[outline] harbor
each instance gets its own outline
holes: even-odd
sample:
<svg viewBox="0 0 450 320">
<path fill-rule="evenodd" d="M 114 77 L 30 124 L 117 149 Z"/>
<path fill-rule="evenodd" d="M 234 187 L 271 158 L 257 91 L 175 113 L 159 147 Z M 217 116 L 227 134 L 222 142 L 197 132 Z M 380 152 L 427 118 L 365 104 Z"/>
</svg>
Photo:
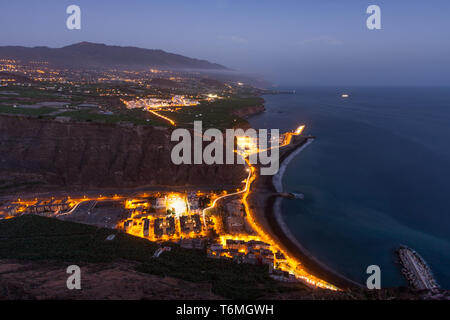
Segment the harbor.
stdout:
<svg viewBox="0 0 450 320">
<path fill-rule="evenodd" d="M 434 278 L 430 268 L 424 259 L 415 251 L 407 246 L 401 245 L 397 252 L 399 263 L 401 267 L 401 271 L 403 275 L 411 287 L 418 290 L 429 290 L 433 291 L 439 288 L 439 286 Z"/>
</svg>

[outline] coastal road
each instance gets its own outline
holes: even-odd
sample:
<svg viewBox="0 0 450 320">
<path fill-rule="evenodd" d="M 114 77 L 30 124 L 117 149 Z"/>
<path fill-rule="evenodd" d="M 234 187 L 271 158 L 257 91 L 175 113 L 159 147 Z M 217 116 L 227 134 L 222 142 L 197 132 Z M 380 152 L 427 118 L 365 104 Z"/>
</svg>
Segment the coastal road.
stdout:
<svg viewBox="0 0 450 320">
<path fill-rule="evenodd" d="M 277 198 L 277 193 L 281 190 L 276 190 L 272 176 L 262 176 L 256 173 L 255 182 L 251 185 L 248 200 L 248 207 L 251 208 L 251 212 L 256 228 L 260 229 L 262 233 L 267 235 L 284 251 L 295 260 L 302 265 L 302 268 L 312 275 L 336 286 L 341 289 L 361 287 L 361 285 L 337 273 L 321 263 L 314 257 L 292 236 L 287 228 L 277 219 L 277 215 L 274 208 Z M 310 140 L 306 137 L 294 137 L 289 145 L 280 150 L 280 167 L 285 159 L 292 153 L 303 146 Z"/>
<path fill-rule="evenodd" d="M 218 201 L 222 199 L 238 195 L 243 194 L 249 190 L 250 183 L 250 179 L 252 175 L 252 172 L 247 163 L 246 164 L 248 173 L 248 177 L 246 178 L 246 182 L 245 187 L 243 190 L 225 195 L 219 197 L 215 199 L 210 207 L 203 209 L 202 213 L 204 226 L 206 231 L 206 222 L 205 220 L 206 212 L 215 207 Z"/>
</svg>

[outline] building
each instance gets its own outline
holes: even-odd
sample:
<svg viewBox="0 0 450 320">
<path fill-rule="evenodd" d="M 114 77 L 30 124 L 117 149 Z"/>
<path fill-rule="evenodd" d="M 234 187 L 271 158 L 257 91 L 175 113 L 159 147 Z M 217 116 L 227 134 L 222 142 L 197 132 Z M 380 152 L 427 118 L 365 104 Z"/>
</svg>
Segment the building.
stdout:
<svg viewBox="0 0 450 320">
<path fill-rule="evenodd" d="M 253 240 L 252 240 L 247 243 L 248 247 L 249 247 L 254 250 L 266 249 L 270 249 L 270 244 L 265 243 L 265 242 Z"/>
<path fill-rule="evenodd" d="M 259 262 L 259 261 L 254 253 L 249 253 L 247 254 L 246 254 L 243 260 L 244 263 L 253 264 L 258 264 Z"/>
<path fill-rule="evenodd" d="M 199 209 L 199 198 L 195 192 L 189 192 L 187 196 L 188 204 L 189 204 L 189 208 L 191 211 L 195 211 Z"/>
<path fill-rule="evenodd" d="M 157 238 L 159 238 L 163 236 L 164 235 L 171 236 L 175 234 L 176 232 L 175 222 L 175 218 L 173 217 L 168 217 L 166 218 L 159 218 L 155 219 L 154 226 L 154 233 Z"/>
<path fill-rule="evenodd" d="M 160 218 L 156 218 L 154 224 L 154 235 L 159 238 L 160 237 L 162 237 L 164 233 L 164 231 L 161 226 L 163 221 L 164 220 Z"/>
<path fill-rule="evenodd" d="M 204 247 L 204 240 L 200 238 L 185 238 L 180 240 L 180 245 L 182 248 L 197 249 L 203 249 Z"/>
<path fill-rule="evenodd" d="M 274 255 L 272 251 L 267 249 L 261 249 L 259 252 L 260 259 L 262 264 L 272 264 L 273 266 L 274 260 Z"/>
<path fill-rule="evenodd" d="M 143 221 L 144 221 L 143 230 L 143 235 L 146 237 L 150 236 L 149 235 L 150 220 L 146 218 L 144 218 Z"/>
<path fill-rule="evenodd" d="M 289 273 L 289 272 L 277 269 L 271 269 L 270 276 L 271 277 L 276 280 L 278 281 L 289 282 L 297 282 L 300 280 L 296 279 L 295 275 Z"/>
<path fill-rule="evenodd" d="M 165 209 L 166 207 L 166 198 L 153 198 L 151 201 L 151 206 L 156 209 Z"/>
<path fill-rule="evenodd" d="M 245 241 L 243 240 L 239 240 L 227 239 L 226 242 L 226 248 L 229 249 L 243 250 L 247 250 L 247 245 Z"/>
<path fill-rule="evenodd" d="M 134 221 L 130 220 L 126 220 L 124 223 L 124 224 L 123 228 L 125 232 L 128 232 L 132 226 L 132 222 Z"/>
<path fill-rule="evenodd" d="M 160 214 L 166 214 L 166 197 L 162 198 L 162 197 L 158 198 L 151 198 L 150 201 L 151 208 L 153 208 L 155 213 Z"/>
<path fill-rule="evenodd" d="M 165 230 L 166 234 L 170 236 L 175 234 L 176 230 L 175 225 L 175 218 L 173 217 L 169 217 L 165 219 L 166 221 L 166 225 L 168 225 Z"/>
<path fill-rule="evenodd" d="M 226 242 L 225 247 L 219 244 L 210 245 L 207 251 L 209 256 L 212 257 L 231 258 L 238 263 L 259 264 L 266 264 L 270 266 L 273 266 L 275 260 L 275 256 L 269 244 L 261 241 L 252 240 L 247 242 L 244 240 L 239 240 L 227 239 Z M 285 256 L 278 252 L 278 257 L 283 258 Z"/>
<path fill-rule="evenodd" d="M 201 233 L 202 229 L 202 227 L 200 217 L 197 213 L 193 215 L 187 216 L 181 216 L 180 219 L 180 223 L 181 231 L 184 233 L 188 234 L 192 232 L 199 233 Z"/>
<path fill-rule="evenodd" d="M 230 233 L 242 233 L 244 230 L 244 221 L 242 217 L 236 216 L 229 216 L 226 218 L 227 224 L 227 231 Z"/>
<path fill-rule="evenodd" d="M 277 262 L 285 262 L 286 260 L 285 256 L 284 255 L 284 254 L 279 251 L 277 251 L 275 255 L 275 258 Z"/>
</svg>

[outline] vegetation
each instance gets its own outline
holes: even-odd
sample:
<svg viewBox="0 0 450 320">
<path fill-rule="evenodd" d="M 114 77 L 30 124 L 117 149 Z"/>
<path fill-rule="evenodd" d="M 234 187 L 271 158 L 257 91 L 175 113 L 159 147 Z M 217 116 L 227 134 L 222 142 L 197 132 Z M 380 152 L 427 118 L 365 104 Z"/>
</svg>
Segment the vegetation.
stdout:
<svg viewBox="0 0 450 320">
<path fill-rule="evenodd" d="M 22 187 L 28 187 L 42 183 L 39 181 L 11 181 L 3 180 L 1 181 L 0 182 L 0 193 L 4 192 L 6 190 Z"/>
<path fill-rule="evenodd" d="M 17 218 L 0 221 L 0 257 L 4 258 L 34 260 L 53 260 L 79 262 L 109 262 L 119 259 L 142 261 L 150 258 L 158 245 L 145 240 L 117 232 L 116 241 L 104 241 L 107 236 L 117 231 L 97 228 L 97 227 L 30 215 L 26 215 Z"/>
<path fill-rule="evenodd" d="M 213 292 L 224 297 L 238 299 L 254 299 L 269 293 L 282 290 L 281 285 L 269 277 L 267 266 L 243 264 L 239 264 L 226 260 L 208 258 L 202 250 L 195 250 L 183 249 L 178 246 L 172 245 L 172 250 L 160 256 L 160 258 L 141 264 L 137 269 L 138 271 L 165 276 L 171 276 L 194 282 L 210 282 L 213 286 Z"/>
<path fill-rule="evenodd" d="M 59 116 L 69 117 L 76 121 L 98 122 L 105 123 L 131 122 L 137 125 L 144 125 L 165 126 L 170 125 L 165 121 L 161 119 L 152 117 L 146 114 L 140 110 L 124 110 L 119 113 L 111 114 L 103 114 L 93 110 L 75 110 L 73 111 L 67 111 L 58 115 Z"/>
<path fill-rule="evenodd" d="M 172 247 L 171 252 L 165 252 L 158 258 L 152 258 L 153 254 L 159 245 L 150 241 L 113 230 L 37 216 L 26 215 L 17 218 L 0 221 L 0 258 L 26 260 L 52 260 L 68 262 L 77 264 L 110 262 L 123 259 L 137 262 L 137 271 L 163 276 L 177 277 L 189 281 L 212 283 L 213 292 L 218 295 L 229 298 L 240 299 L 254 299 L 269 293 L 293 289 L 283 286 L 269 277 L 267 267 L 242 264 L 237 264 L 230 261 L 209 259 L 203 251 L 197 250 L 184 249 L 172 243 L 164 244 Z M 116 238 L 111 241 L 105 241 L 106 237 L 112 233 L 116 234 Z"/>
<path fill-rule="evenodd" d="M 49 107 L 33 108 L 15 107 L 7 105 L 0 105 L 0 113 L 9 114 L 16 114 L 34 116 L 41 116 L 49 114 L 56 111 L 57 109 Z"/>
<path fill-rule="evenodd" d="M 2 92 L 2 96 L 5 96 L 11 98 L 19 97 L 24 98 L 42 98 L 47 101 L 51 101 L 62 98 L 53 92 L 50 92 L 45 90 L 41 90 L 33 87 L 23 87 L 15 86 L 14 88 L 8 87 L 0 88 L 0 92 Z M 9 92 L 13 92 L 12 94 L 8 94 Z"/>
<path fill-rule="evenodd" d="M 108 123 L 129 122 L 139 125 L 163 126 L 167 127 L 171 126 L 169 122 L 153 114 L 137 109 L 128 111 L 117 96 L 102 96 L 98 93 L 108 90 L 131 96 L 153 96 L 163 98 L 169 98 L 175 94 L 187 94 L 181 89 L 143 88 L 136 88 L 132 85 L 116 85 L 112 86 L 103 84 L 86 84 L 81 87 L 74 88 L 61 85 L 62 93 L 55 90 L 41 90 L 35 87 L 28 87 L 0 88 L 0 113 L 15 114 L 23 114 L 31 116 L 44 116 L 49 119 L 53 119 L 58 116 L 69 117 L 75 121 L 82 121 Z M 233 96 L 211 102 L 203 101 L 197 106 L 192 107 L 170 108 L 156 112 L 175 121 L 177 127 L 193 128 L 193 121 L 202 120 L 204 128 L 214 128 L 223 129 L 248 125 L 247 121 L 234 113 L 240 109 L 261 105 L 262 99 L 255 96 L 246 97 L 238 96 Z M 40 102 L 51 102 L 53 101 L 66 101 L 70 109 L 61 109 L 45 107 L 39 108 L 12 108 L 14 104 L 21 105 L 32 104 Z M 101 113 L 99 109 L 77 109 L 77 105 L 84 102 L 99 104 L 114 114 Z M 199 92 L 190 94 L 195 98 L 202 98 Z M 42 86 L 48 85 L 54 86 L 54 84 L 41 83 Z M 50 115 L 53 111 L 61 111 Z"/>
<path fill-rule="evenodd" d="M 238 110 L 243 108 L 257 106 L 263 104 L 259 97 L 245 98 L 233 97 L 233 98 L 222 99 L 211 102 L 202 102 L 199 106 L 182 108 L 176 112 L 164 111 L 158 112 L 165 116 L 169 117 L 177 123 L 177 126 L 184 127 L 192 126 L 193 122 L 197 120 L 202 120 L 204 128 L 216 128 L 220 129 L 231 128 L 238 125 L 247 124 L 246 120 L 234 114 Z"/>
</svg>

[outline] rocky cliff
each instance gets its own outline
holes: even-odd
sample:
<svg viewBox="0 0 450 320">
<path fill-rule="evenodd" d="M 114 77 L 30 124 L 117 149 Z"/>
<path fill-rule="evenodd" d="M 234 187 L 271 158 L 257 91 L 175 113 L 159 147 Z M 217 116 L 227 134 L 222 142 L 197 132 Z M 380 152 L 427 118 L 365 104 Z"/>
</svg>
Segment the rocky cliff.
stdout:
<svg viewBox="0 0 450 320">
<path fill-rule="evenodd" d="M 173 165 L 170 156 L 173 144 L 170 140 L 170 129 L 147 126 L 118 125 L 81 122 L 73 122 L 63 123 L 55 121 L 9 116 L 0 116 L 0 193 L 10 192 L 25 186 L 31 186 L 35 189 L 63 188 L 69 190 L 82 190 L 96 188 L 124 188 L 148 185 L 182 186 L 189 185 L 218 186 L 223 184 L 240 186 L 245 174 L 243 166 L 225 165 Z"/>
<path fill-rule="evenodd" d="M 234 112 L 235 115 L 244 118 L 248 118 L 253 115 L 264 112 L 265 111 L 265 107 L 262 103 L 261 105 L 258 105 L 249 107 L 245 107 L 238 110 Z"/>
</svg>

